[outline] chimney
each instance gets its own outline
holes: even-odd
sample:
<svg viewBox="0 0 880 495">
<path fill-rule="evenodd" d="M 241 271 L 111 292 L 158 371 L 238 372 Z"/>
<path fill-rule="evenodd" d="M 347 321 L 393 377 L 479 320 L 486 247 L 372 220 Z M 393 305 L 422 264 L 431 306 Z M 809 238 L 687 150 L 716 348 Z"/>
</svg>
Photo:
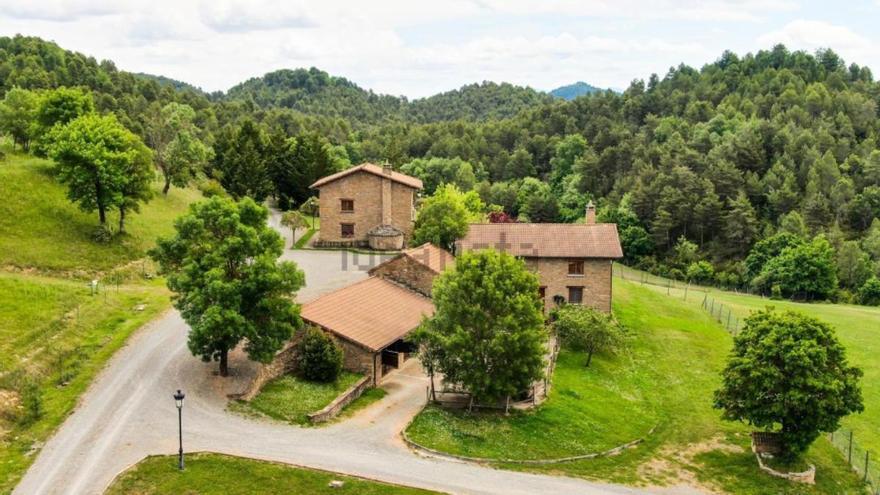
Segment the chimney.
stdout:
<svg viewBox="0 0 880 495">
<path fill-rule="evenodd" d="M 585 220 L 585 224 L 596 224 L 596 214 L 595 207 L 594 203 L 590 200 L 586 206 Z"/>
<path fill-rule="evenodd" d="M 387 162 L 385 163 L 384 163 L 382 167 L 383 169 L 383 173 L 390 176 L 393 174 L 393 170 L 391 164 Z"/>
</svg>

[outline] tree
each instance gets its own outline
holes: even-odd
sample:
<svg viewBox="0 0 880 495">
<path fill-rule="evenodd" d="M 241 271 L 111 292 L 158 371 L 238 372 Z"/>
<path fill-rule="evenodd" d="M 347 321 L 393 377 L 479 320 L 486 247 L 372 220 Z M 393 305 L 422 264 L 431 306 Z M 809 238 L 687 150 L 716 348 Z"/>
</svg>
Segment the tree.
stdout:
<svg viewBox="0 0 880 495">
<path fill-rule="evenodd" d="M 466 234 L 469 224 L 477 219 L 481 215 L 469 209 L 466 194 L 462 193 L 455 185 L 449 184 L 437 189 L 435 194 L 425 199 L 418 211 L 414 229 L 412 243 L 418 245 L 429 242 L 451 251 L 456 240 L 462 237 Z"/>
<path fill-rule="evenodd" d="M 308 216 L 312 218 L 312 227 L 314 230 L 315 226 L 314 221 L 316 216 L 318 216 L 319 212 L 319 207 L 320 203 L 319 198 L 312 196 L 303 201 L 303 202 L 300 206 L 299 211 L 303 214 Z"/>
<path fill-rule="evenodd" d="M 155 163 L 162 173 L 164 178 L 163 194 L 167 195 L 171 185 L 185 187 L 195 176 L 200 166 L 206 162 L 209 151 L 199 138 L 199 128 L 194 124 L 195 112 L 189 105 L 172 102 L 160 108 L 155 104 L 147 126 L 147 135 L 148 143 L 154 151 Z"/>
<path fill-rule="evenodd" d="M 804 239 L 792 233 L 784 232 L 780 233 L 757 242 L 752 248 L 745 260 L 746 274 L 749 279 L 756 277 L 761 273 L 766 263 L 772 259 L 780 255 L 786 248 L 798 246 L 804 243 Z"/>
<path fill-rule="evenodd" d="M 866 253 L 861 250 L 857 241 L 847 241 L 842 244 L 837 254 L 837 267 L 838 279 L 841 286 L 851 289 L 858 289 L 863 285 L 872 274 L 872 268 L 870 258 Z"/>
<path fill-rule="evenodd" d="M 587 307 L 575 305 L 564 305 L 555 312 L 555 319 L 553 326 L 563 344 L 574 350 L 585 352 L 587 356 L 585 366 L 589 367 L 594 353 L 609 352 L 614 352 L 624 344 L 624 333 L 614 318 L 609 314 Z"/>
<path fill-rule="evenodd" d="M 714 279 L 715 273 L 714 267 L 707 261 L 698 261 L 691 263 L 687 268 L 686 273 L 687 281 L 695 283 L 703 283 L 710 282 Z"/>
<path fill-rule="evenodd" d="M 264 135 L 255 122 L 246 119 L 238 128 L 226 128 L 218 135 L 215 147 L 215 155 L 212 163 L 213 171 L 226 191 L 235 198 L 249 196 L 261 203 L 274 190 L 267 163 L 267 143 Z"/>
<path fill-rule="evenodd" d="M 296 357 L 298 372 L 308 380 L 322 382 L 334 382 L 342 371 L 343 365 L 343 351 L 328 334 L 313 326 L 308 326 L 297 346 Z"/>
<path fill-rule="evenodd" d="M 175 221 L 175 235 L 159 240 L 149 255 L 159 263 L 161 273 L 166 276 L 174 304 L 190 327 L 188 345 L 191 352 L 206 361 L 219 360 L 221 376 L 228 376 L 228 352 L 244 340 L 245 350 L 251 359 L 265 363 L 270 361 L 301 323 L 298 306 L 292 302 L 295 294 L 304 284 L 304 275 L 293 262 L 277 262 L 283 250 L 283 239 L 267 225 L 268 211 L 248 197 L 236 202 L 227 198 L 214 197 L 191 206 L 190 211 Z"/>
<path fill-rule="evenodd" d="M 858 299 L 860 304 L 872 306 L 876 306 L 880 305 L 880 279 L 876 276 L 871 276 L 858 291 Z"/>
<path fill-rule="evenodd" d="M 35 118 L 37 102 L 37 96 L 30 91 L 16 87 L 7 91 L 3 100 L 0 104 L 0 130 L 13 138 L 13 147 L 18 144 L 26 152 L 29 148 L 30 142 L 35 134 Z"/>
<path fill-rule="evenodd" d="M 50 131 L 57 126 L 62 126 L 78 118 L 94 112 L 95 106 L 91 93 L 79 88 L 60 87 L 55 89 L 43 92 L 39 95 L 36 113 L 36 134 L 39 138 L 36 144 L 37 153 L 41 155 L 46 154 L 51 143 Z"/>
<path fill-rule="evenodd" d="M 93 113 L 78 118 L 63 126 L 55 126 L 50 134 L 49 154 L 57 162 L 58 180 L 68 185 L 68 197 L 86 211 L 98 211 L 100 224 L 105 227 L 107 211 L 115 208 L 120 209 L 120 229 L 124 232 L 124 212 L 129 209 L 137 209 L 139 202 L 147 200 L 150 195 L 149 185 L 152 178 L 150 169 L 151 155 L 140 139 L 122 126 L 113 115 L 101 116 Z"/>
<path fill-rule="evenodd" d="M 723 417 L 728 420 L 745 421 L 759 429 L 778 429 L 785 457 L 792 458 L 805 451 L 821 432 L 832 432 L 839 428 L 839 420 L 848 414 L 863 411 L 863 405 L 859 381 L 862 371 L 848 364 L 844 348 L 839 342 L 831 326 L 815 318 L 791 311 L 778 312 L 768 308 L 754 313 L 745 320 L 745 327 L 734 339 L 734 348 L 723 373 L 723 385 L 714 395 L 714 406 L 723 410 Z"/>
<path fill-rule="evenodd" d="M 431 157 L 416 159 L 405 164 L 400 168 L 401 172 L 420 178 L 423 182 L 425 194 L 432 195 L 438 186 L 445 184 L 454 184 L 463 191 L 468 191 L 474 188 L 476 181 L 474 166 L 458 157 L 452 158 Z"/>
<path fill-rule="evenodd" d="M 724 223 L 724 236 L 733 254 L 737 255 L 741 255 L 745 254 L 758 234 L 758 223 L 754 209 L 745 193 L 740 191 L 736 198 L 728 200 L 728 209 L 723 217 Z"/>
<path fill-rule="evenodd" d="M 308 226 L 306 219 L 300 211 L 287 211 L 282 214 L 280 224 L 291 229 L 292 247 L 295 245 L 296 239 L 296 229 L 303 228 Z"/>
<path fill-rule="evenodd" d="M 531 222 L 540 223 L 551 223 L 559 221 L 559 205 L 555 196 L 548 192 L 543 193 L 530 196 L 524 206 L 523 211 Z"/>
<path fill-rule="evenodd" d="M 436 368 L 448 382 L 460 384 L 478 401 L 495 401 L 523 392 L 542 375 L 546 336 L 543 326 L 542 303 L 538 297 L 538 280 L 536 275 L 527 269 L 524 262 L 508 254 L 492 250 L 464 253 L 457 258 L 454 269 L 447 270 L 435 280 L 432 292 L 436 310 L 433 316 L 422 324 L 427 337 L 440 351 L 437 357 Z"/>
<path fill-rule="evenodd" d="M 773 290 L 773 286 L 778 286 L 781 294 L 787 297 L 794 297 L 806 299 L 824 299 L 829 297 L 837 287 L 838 283 L 834 249 L 824 236 L 815 237 L 811 242 L 785 248 L 779 255 L 772 258 L 764 264 L 760 274 L 752 281 L 756 286 L 765 290 Z"/>
</svg>

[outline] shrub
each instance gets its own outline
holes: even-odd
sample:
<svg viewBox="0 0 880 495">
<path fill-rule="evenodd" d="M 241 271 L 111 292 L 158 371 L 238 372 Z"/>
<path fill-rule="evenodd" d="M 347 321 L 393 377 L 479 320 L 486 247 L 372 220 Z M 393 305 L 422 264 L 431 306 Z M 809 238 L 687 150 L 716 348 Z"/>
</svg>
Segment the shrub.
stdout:
<svg viewBox="0 0 880 495">
<path fill-rule="evenodd" d="M 606 314 L 591 308 L 574 305 L 567 305 L 553 312 L 555 320 L 553 325 L 563 344 L 569 348 L 587 353 L 586 366 L 590 366 L 593 354 L 599 352 L 615 352 L 624 344 L 624 335 L 619 325 L 610 314 Z"/>
<path fill-rule="evenodd" d="M 712 281 L 715 274 L 714 266 L 707 261 L 698 261 L 690 264 L 687 269 L 686 273 L 687 281 L 699 283 L 707 283 Z"/>
<path fill-rule="evenodd" d="M 858 300 L 860 304 L 874 306 L 880 305 L 880 280 L 875 275 L 865 282 L 858 292 Z"/>
<path fill-rule="evenodd" d="M 21 423 L 26 425 L 34 422 L 41 418 L 43 414 L 43 402 L 42 391 L 38 384 L 33 380 L 29 380 L 21 387 L 21 395 L 22 415 L 20 419 Z"/>
<path fill-rule="evenodd" d="M 226 192 L 222 185 L 216 180 L 212 179 L 207 180 L 203 181 L 199 184 L 198 189 L 200 190 L 204 197 L 209 198 L 216 196 L 220 196 L 221 197 L 226 196 Z"/>
<path fill-rule="evenodd" d="M 106 244 L 111 242 L 113 238 L 113 233 L 111 229 L 106 225 L 99 225 L 93 230 L 92 234 L 92 238 L 96 243 Z"/>
<path fill-rule="evenodd" d="M 332 382 L 336 380 L 342 370 L 343 362 L 343 354 L 341 349 L 330 336 L 318 328 L 310 326 L 305 329 L 302 339 L 298 344 L 297 353 L 297 366 L 300 374 L 307 380 L 322 382 Z"/>
</svg>

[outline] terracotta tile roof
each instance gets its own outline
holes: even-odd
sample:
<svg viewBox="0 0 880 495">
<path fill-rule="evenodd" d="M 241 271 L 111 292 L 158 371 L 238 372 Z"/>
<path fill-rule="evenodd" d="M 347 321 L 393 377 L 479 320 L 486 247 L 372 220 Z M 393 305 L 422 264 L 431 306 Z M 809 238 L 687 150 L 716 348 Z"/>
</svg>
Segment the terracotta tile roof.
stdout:
<svg viewBox="0 0 880 495">
<path fill-rule="evenodd" d="M 318 188 L 326 184 L 336 180 L 361 171 L 373 174 L 382 177 L 387 177 L 394 181 L 419 190 L 423 188 L 423 184 L 420 179 L 398 172 L 392 170 L 390 174 L 386 173 L 382 166 L 370 163 L 365 163 L 322 178 L 311 185 L 310 188 Z"/>
<path fill-rule="evenodd" d="M 516 256 L 529 257 L 600 258 L 621 258 L 623 254 L 615 224 L 544 224 L 522 223 L 498 223 L 496 224 L 471 224 L 465 237 L 456 243 L 457 252 L 493 248 L 507 252 Z"/>
<path fill-rule="evenodd" d="M 403 251 L 403 255 L 407 256 L 420 263 L 424 264 L 433 271 L 438 274 L 447 268 L 453 268 L 455 261 L 454 256 L 444 249 L 430 243 L 425 243 L 423 245 Z"/>
<path fill-rule="evenodd" d="M 382 278 L 371 277 L 354 284 L 324 295 L 302 306 L 301 315 L 303 319 L 373 351 L 378 351 L 408 334 L 420 324 L 423 316 L 431 316 L 435 309 L 430 299 Z"/>
</svg>

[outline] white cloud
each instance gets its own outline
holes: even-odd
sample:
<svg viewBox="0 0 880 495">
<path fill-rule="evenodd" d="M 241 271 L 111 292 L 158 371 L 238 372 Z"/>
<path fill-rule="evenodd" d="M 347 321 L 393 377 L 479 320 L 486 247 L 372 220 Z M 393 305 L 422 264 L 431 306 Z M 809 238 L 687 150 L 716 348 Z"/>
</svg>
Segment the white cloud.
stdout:
<svg viewBox="0 0 880 495">
<path fill-rule="evenodd" d="M 47 0 L 43 1 L 27 0 L 1 0 L 0 5 L 0 15 L 18 19 L 52 21 L 74 21 L 84 17 L 101 16 L 113 14 L 122 11 L 122 6 L 111 0 Z"/>
<path fill-rule="evenodd" d="M 758 38 L 758 42 L 764 45 L 768 45 L 781 42 L 791 49 L 802 49 L 813 50 L 826 47 L 832 47 L 836 50 L 856 50 L 860 51 L 870 49 L 872 44 L 869 39 L 856 33 L 844 26 L 835 25 L 822 21 L 800 19 L 788 23 L 781 29 L 764 34 Z"/>
</svg>

